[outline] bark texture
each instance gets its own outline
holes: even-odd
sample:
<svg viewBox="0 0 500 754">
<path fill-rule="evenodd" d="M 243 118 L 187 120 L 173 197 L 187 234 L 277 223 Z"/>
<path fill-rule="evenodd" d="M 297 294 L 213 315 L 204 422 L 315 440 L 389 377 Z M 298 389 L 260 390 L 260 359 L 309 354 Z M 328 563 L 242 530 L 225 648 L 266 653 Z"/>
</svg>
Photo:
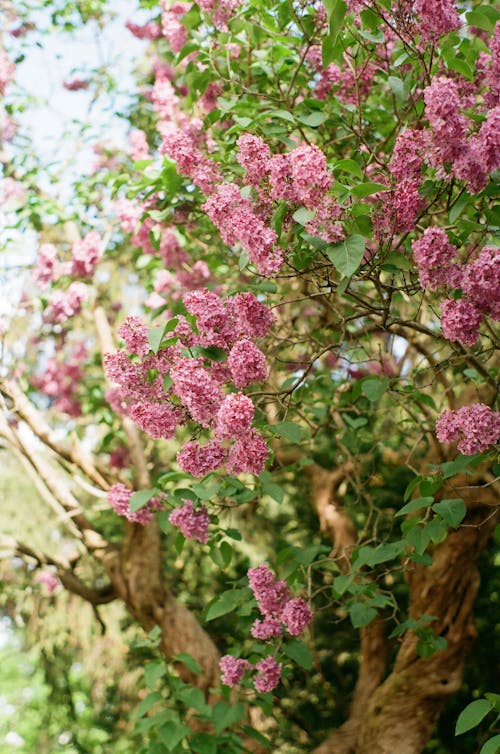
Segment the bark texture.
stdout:
<svg viewBox="0 0 500 754">
<path fill-rule="evenodd" d="M 477 506 L 471 511 L 459 529 L 449 533 L 447 539 L 434 549 L 432 566 L 412 565 L 408 573 L 410 596 L 409 618 L 417 618 L 423 613 L 438 617 L 432 626 L 435 633 L 446 638 L 447 648 L 424 660 L 417 653 L 418 639 L 413 632 L 408 632 L 403 639 L 393 669 L 386 679 L 374 688 L 377 667 L 369 662 L 368 644 L 362 647 L 362 664 L 349 719 L 319 747 L 313 754 L 420 754 L 430 737 L 447 698 L 461 687 L 464 662 L 476 635 L 473 618 L 473 607 L 479 584 L 477 562 L 492 532 L 498 517 L 493 515 L 490 507 Z M 364 661 L 373 668 L 361 684 Z M 373 636 L 372 651 L 376 657 L 376 640 Z"/>
</svg>

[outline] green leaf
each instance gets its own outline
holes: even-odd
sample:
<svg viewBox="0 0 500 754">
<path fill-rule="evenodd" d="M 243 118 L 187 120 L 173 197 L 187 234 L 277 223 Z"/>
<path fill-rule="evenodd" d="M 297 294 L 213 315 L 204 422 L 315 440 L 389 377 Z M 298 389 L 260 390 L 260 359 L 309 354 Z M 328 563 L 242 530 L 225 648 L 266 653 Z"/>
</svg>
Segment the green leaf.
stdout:
<svg viewBox="0 0 500 754">
<path fill-rule="evenodd" d="M 377 193 L 381 191 L 386 191 L 391 190 L 386 185 L 378 183 L 372 182 L 366 182 L 357 185 L 351 189 L 351 194 L 358 198 L 363 198 L 370 195 Z"/>
<path fill-rule="evenodd" d="M 161 342 L 166 329 L 166 324 L 162 326 L 150 328 L 147 336 L 150 347 L 154 354 L 157 354 L 160 347 Z"/>
<path fill-rule="evenodd" d="M 311 653 L 306 645 L 301 641 L 297 639 L 294 639 L 283 645 L 283 651 L 285 655 L 295 662 L 301 667 L 307 670 L 311 669 L 313 664 Z"/>
<path fill-rule="evenodd" d="M 196 356 L 201 356 L 208 359 L 212 361 L 221 362 L 225 361 L 227 358 L 227 351 L 221 348 L 214 346 L 203 347 L 201 346 L 193 346 L 191 349 L 192 354 Z"/>
<path fill-rule="evenodd" d="M 323 124 L 327 120 L 328 116 L 324 113 L 320 111 L 315 111 L 303 116 L 298 116 L 297 119 L 300 122 L 312 128 L 316 128 Z"/>
<path fill-rule="evenodd" d="M 460 714 L 457 720 L 455 731 L 455 735 L 458 736 L 479 725 L 484 718 L 492 709 L 491 703 L 485 699 L 479 699 L 470 703 Z"/>
<path fill-rule="evenodd" d="M 147 695 L 140 703 L 137 708 L 133 711 L 132 715 L 132 719 L 136 720 L 142 717 L 148 713 L 152 708 L 155 704 L 163 699 L 162 695 L 158 692 L 152 692 Z"/>
<path fill-rule="evenodd" d="M 213 708 L 212 717 L 214 726 L 217 733 L 221 733 L 223 730 L 244 717 L 244 708 L 242 704 L 231 706 L 224 701 L 219 701 Z"/>
<path fill-rule="evenodd" d="M 217 754 L 217 742 L 213 735 L 206 733 L 195 733 L 189 740 L 190 748 L 197 754 Z"/>
<path fill-rule="evenodd" d="M 263 114 L 271 116 L 271 117 L 281 119 L 289 122 L 295 124 L 295 118 L 290 112 L 280 109 L 276 109 L 278 110 L 267 111 Z"/>
<path fill-rule="evenodd" d="M 205 696 L 202 690 L 191 686 L 187 686 L 179 691 L 177 694 L 177 698 L 187 706 L 196 710 L 199 712 L 203 712 L 207 709 L 207 704 L 205 700 Z"/>
<path fill-rule="evenodd" d="M 363 173 L 361 168 L 358 163 L 354 160 L 345 158 L 346 159 L 341 159 L 335 162 L 334 167 L 334 171 L 338 169 L 342 171 L 347 172 L 361 179 L 363 178 Z"/>
<path fill-rule="evenodd" d="M 496 22 L 500 16 L 493 6 L 481 5 L 466 13 L 467 22 L 470 26 L 474 26 L 491 32 L 494 30 Z"/>
<path fill-rule="evenodd" d="M 407 87 L 405 83 L 401 78 L 393 76 L 388 76 L 388 82 L 390 87 L 396 98 L 401 101 L 405 100 L 408 94 Z"/>
<path fill-rule="evenodd" d="M 316 213 L 315 210 L 309 210 L 305 207 L 301 207 L 295 211 L 292 216 L 294 220 L 302 226 L 306 226 L 314 217 Z"/>
<path fill-rule="evenodd" d="M 362 603 L 355 603 L 349 606 L 349 614 L 353 628 L 360 628 L 370 623 L 377 615 L 377 610 Z"/>
<path fill-rule="evenodd" d="M 190 654 L 186 653 L 179 653 L 172 658 L 172 662 L 180 662 L 186 666 L 191 672 L 198 675 L 201 674 L 202 670 L 199 664 Z"/>
<path fill-rule="evenodd" d="M 360 235 L 354 234 L 338 244 L 328 246 L 325 252 L 332 263 L 341 274 L 347 278 L 351 277 L 360 265 L 364 255 L 366 242 L 364 237 Z"/>
<path fill-rule="evenodd" d="M 372 567 L 378 564 L 392 560 L 400 555 L 405 548 L 405 543 L 402 541 L 398 541 L 392 543 L 382 544 L 376 547 L 364 546 L 358 550 L 358 556 L 355 562 L 356 569 L 365 565 Z"/>
<path fill-rule="evenodd" d="M 430 506 L 434 502 L 434 498 L 429 496 L 430 497 L 424 497 L 416 498 L 405 505 L 401 509 L 395 513 L 395 517 L 406 515 L 421 509 L 422 508 Z"/>
<path fill-rule="evenodd" d="M 166 663 L 162 660 L 155 660 L 150 662 L 145 666 L 144 671 L 146 685 L 153 691 L 157 682 L 165 673 L 167 669 Z"/>
<path fill-rule="evenodd" d="M 129 509 L 131 513 L 136 512 L 144 507 L 150 500 L 156 494 L 157 490 L 153 488 L 154 489 L 145 489 L 134 492 L 130 498 L 129 505 Z"/>
<path fill-rule="evenodd" d="M 457 498 L 459 499 L 445 499 L 433 505 L 432 510 L 440 516 L 449 527 L 457 528 L 463 520 L 466 514 L 466 506 L 463 499 Z"/>
<path fill-rule="evenodd" d="M 500 733 L 492 738 L 485 742 L 480 751 L 479 754 L 500 754 Z"/>
<path fill-rule="evenodd" d="M 363 380 L 361 389 L 363 394 L 372 402 L 378 402 L 380 399 L 387 390 L 391 381 L 386 377 L 381 378 L 375 377 L 371 377 Z"/>
<path fill-rule="evenodd" d="M 343 574 L 343 575 L 336 577 L 333 582 L 333 588 L 338 596 L 342 596 L 353 583 L 354 576 L 351 574 Z"/>
<path fill-rule="evenodd" d="M 347 4 L 342 0 L 324 0 L 324 4 L 328 17 L 331 37 L 333 43 L 341 30 L 347 10 Z"/>
<path fill-rule="evenodd" d="M 185 736 L 191 732 L 189 727 L 181 723 L 171 721 L 164 724 L 158 731 L 158 736 L 169 752 L 176 748 L 179 743 L 183 740 Z"/>
<path fill-rule="evenodd" d="M 208 607 L 205 618 L 207 622 L 233 611 L 240 605 L 244 598 L 243 593 L 242 595 L 243 590 L 229 590 L 225 592 Z"/>
<path fill-rule="evenodd" d="M 402 253 L 393 251 L 388 254 L 384 261 L 384 264 L 391 265 L 399 269 L 407 271 L 412 268 L 410 261 Z"/>
<path fill-rule="evenodd" d="M 280 201 L 276 210 L 273 215 L 271 219 L 271 226 L 276 232 L 279 235 L 281 232 L 283 221 L 289 209 L 288 204 L 284 201 Z"/>
<path fill-rule="evenodd" d="M 405 534 L 405 538 L 409 544 L 413 546 L 417 555 L 422 555 L 429 544 L 431 540 L 431 533 L 427 526 L 415 526 Z"/>
<path fill-rule="evenodd" d="M 270 425 L 269 428 L 272 433 L 281 437 L 293 443 L 299 443 L 302 437 L 301 426 L 295 423 L 286 421 L 278 424 Z"/>
</svg>

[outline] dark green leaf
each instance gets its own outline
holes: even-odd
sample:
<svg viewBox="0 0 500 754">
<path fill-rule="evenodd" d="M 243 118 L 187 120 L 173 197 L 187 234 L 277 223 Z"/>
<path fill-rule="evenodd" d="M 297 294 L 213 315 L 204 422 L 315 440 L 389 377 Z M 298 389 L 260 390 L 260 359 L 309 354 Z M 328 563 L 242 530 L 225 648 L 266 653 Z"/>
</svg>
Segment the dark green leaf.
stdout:
<svg viewBox="0 0 500 754">
<path fill-rule="evenodd" d="M 349 614 L 353 628 L 360 628 L 370 623 L 377 615 L 377 610 L 362 603 L 355 603 L 349 606 Z"/>
<path fill-rule="evenodd" d="M 212 717 L 214 726 L 217 733 L 219 733 L 226 728 L 230 726 L 244 717 L 244 709 L 242 704 L 231 706 L 224 701 L 219 701 L 213 708 Z"/>
<path fill-rule="evenodd" d="M 183 740 L 186 735 L 190 733 L 190 728 L 184 724 L 171 721 L 164 724 L 158 731 L 158 735 L 164 745 L 169 752 L 176 748 L 179 743 Z"/>
<path fill-rule="evenodd" d="M 294 639 L 283 645 L 283 653 L 287 656 L 301 667 L 307 670 L 312 669 L 312 657 L 308 648 L 303 642 L 297 639 Z"/>
<path fill-rule="evenodd" d="M 445 499 L 432 506 L 433 511 L 441 517 L 447 525 L 454 528 L 458 527 L 465 517 L 466 513 L 466 506 L 463 499 Z"/>
<path fill-rule="evenodd" d="M 395 513 L 395 517 L 400 516 L 406 515 L 421 509 L 422 508 L 430 506 L 434 501 L 433 497 L 427 496 L 429 497 L 424 497 L 416 498 L 405 505 L 401 509 Z"/>
</svg>

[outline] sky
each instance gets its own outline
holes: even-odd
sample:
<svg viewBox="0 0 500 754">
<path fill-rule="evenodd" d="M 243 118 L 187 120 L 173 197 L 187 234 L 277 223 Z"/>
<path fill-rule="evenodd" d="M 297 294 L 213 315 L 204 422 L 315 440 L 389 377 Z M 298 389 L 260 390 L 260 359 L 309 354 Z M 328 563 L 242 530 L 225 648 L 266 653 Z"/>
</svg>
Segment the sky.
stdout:
<svg viewBox="0 0 500 754">
<path fill-rule="evenodd" d="M 135 88 L 133 71 L 147 43 L 133 37 L 124 24 L 128 18 L 140 23 L 149 19 L 150 13 L 136 12 L 134 0 L 112 0 L 109 4 L 116 16 L 99 31 L 95 20 L 72 33 L 55 32 L 42 34 L 35 30 L 20 40 L 5 35 L 4 42 L 11 57 L 24 53 L 24 60 L 17 65 L 15 84 L 7 90 L 6 102 L 28 97 L 30 103 L 25 112 L 17 115 L 20 133 L 26 135 L 41 163 L 50 167 L 39 176 L 40 188 L 64 201 L 69 197 L 71 184 L 79 176 L 91 172 L 96 156 L 92 149 L 92 144 L 101 143 L 123 147 L 126 143 L 126 122 L 115 114 L 128 106 Z M 24 274 L 21 268 L 34 261 L 38 244 L 36 233 L 7 232 L 9 204 L 0 213 L 0 335 L 18 305 L 22 293 Z M 116 93 L 95 98 L 95 87 L 73 92 L 64 88 L 63 82 L 78 78 L 86 78 L 97 68 L 105 69 L 117 82 Z M 39 30 L 50 25 L 50 9 L 33 12 L 31 19 Z M 59 175 L 56 182 L 50 181 L 53 174 Z M 2 22 L 0 11 L 0 30 Z"/>
</svg>

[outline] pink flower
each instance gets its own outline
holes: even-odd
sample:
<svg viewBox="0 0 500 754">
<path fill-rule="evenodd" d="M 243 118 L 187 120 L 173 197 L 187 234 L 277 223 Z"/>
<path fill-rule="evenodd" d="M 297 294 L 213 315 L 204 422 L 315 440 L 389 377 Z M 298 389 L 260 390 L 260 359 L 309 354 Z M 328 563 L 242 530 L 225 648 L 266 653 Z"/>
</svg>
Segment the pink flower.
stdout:
<svg viewBox="0 0 500 754">
<path fill-rule="evenodd" d="M 210 518 L 207 510 L 203 505 L 195 510 L 193 504 L 190 500 L 184 500 L 184 504 L 171 512 L 169 516 L 169 520 L 171 524 L 179 528 L 184 536 L 188 538 L 194 539 L 205 545 L 208 541 L 208 527 L 210 522 Z"/>
<path fill-rule="evenodd" d="M 158 404 L 142 402 L 131 405 L 129 411 L 129 415 L 137 426 L 155 439 L 164 438 L 170 438 L 174 437 L 176 428 L 181 422 L 183 418 L 183 414 L 182 409 L 169 403 L 165 404 Z"/>
<path fill-rule="evenodd" d="M 50 298 L 45 315 L 46 322 L 57 323 L 61 323 L 80 312 L 83 304 L 87 297 L 87 286 L 79 282 L 73 282 L 66 292 L 59 291 L 55 291 Z"/>
<path fill-rule="evenodd" d="M 201 367 L 198 360 L 184 358 L 180 358 L 170 371 L 170 375 L 173 381 L 173 391 L 181 400 L 193 419 L 203 426 L 208 427 L 213 424 L 214 418 L 222 400 L 222 394 L 218 382 L 212 378 L 208 372 Z"/>
<path fill-rule="evenodd" d="M 267 617 L 262 620 L 257 619 L 252 625 L 251 632 L 252 637 L 258 639 L 265 641 L 276 637 L 280 637 L 282 633 L 281 623 L 279 619 L 271 617 Z"/>
<path fill-rule="evenodd" d="M 256 667 L 258 673 L 254 681 L 255 689 L 260 693 L 266 693 L 272 691 L 279 683 L 281 675 L 282 664 L 276 662 L 276 660 L 271 656 L 269 656 L 257 662 Z"/>
<path fill-rule="evenodd" d="M 496 320 L 500 320 L 500 251 L 498 247 L 492 246 L 485 246 L 476 260 L 465 266 L 461 285 L 463 292 L 467 294 L 479 310 L 488 313 Z"/>
<path fill-rule="evenodd" d="M 186 28 L 178 19 L 187 12 L 191 6 L 191 3 L 183 2 L 175 2 L 172 6 L 168 7 L 166 2 L 162 2 L 162 19 L 161 17 L 163 35 L 167 40 L 173 53 L 179 53 L 187 40 L 187 32 Z"/>
<path fill-rule="evenodd" d="M 227 455 L 227 450 L 215 439 L 202 446 L 196 441 L 187 442 L 177 454 L 177 460 L 180 466 L 185 472 L 190 474 L 195 477 L 201 477 L 210 472 L 217 469 L 225 463 Z"/>
<path fill-rule="evenodd" d="M 424 232 L 422 236 L 413 242 L 412 247 L 413 255 L 418 268 L 420 283 L 423 288 L 434 290 L 441 285 L 456 287 L 460 284 L 460 277 L 458 269 L 452 262 L 457 253 L 457 249 L 449 242 L 446 232 L 441 227 L 429 227 Z"/>
<path fill-rule="evenodd" d="M 245 133 L 239 137 L 237 143 L 239 150 L 237 157 L 238 162 L 245 168 L 245 179 L 248 184 L 258 187 L 263 179 L 267 178 L 268 172 L 268 164 L 271 157 L 271 153 L 269 148 L 261 138 L 251 134 Z"/>
<path fill-rule="evenodd" d="M 222 674 L 221 679 L 222 683 L 230 687 L 235 687 L 241 682 L 246 670 L 251 670 L 253 666 L 246 659 L 238 659 L 231 655 L 224 655 L 219 662 L 219 666 L 223 674 Z"/>
<path fill-rule="evenodd" d="M 313 145 L 306 145 L 295 148 L 290 154 L 291 174 L 295 192 L 299 201 L 310 209 L 314 209 L 331 187 L 333 183 L 333 178 L 327 167 L 325 155 L 319 148 Z"/>
<path fill-rule="evenodd" d="M 459 30 L 462 25 L 454 0 L 413 0 L 413 9 L 414 13 L 418 14 L 419 20 L 418 30 L 422 40 L 428 43 L 436 43 L 443 35 L 455 30 Z"/>
<path fill-rule="evenodd" d="M 148 340 L 148 336 L 149 328 L 137 317 L 129 316 L 118 329 L 118 334 L 125 342 L 128 351 L 141 357 L 147 356 L 150 350 L 150 346 Z"/>
<path fill-rule="evenodd" d="M 265 464 L 269 455 L 269 450 L 265 441 L 261 434 L 254 429 L 251 429 L 247 432 L 239 437 L 230 449 L 227 464 L 227 470 L 229 474 L 236 475 L 240 473 L 248 473 L 258 475 L 264 470 Z"/>
<path fill-rule="evenodd" d="M 57 280 L 59 267 L 57 257 L 57 250 L 53 244 L 47 243 L 41 245 L 39 251 L 36 265 L 34 269 L 34 280 L 40 285 L 45 285 L 50 282 Z"/>
<path fill-rule="evenodd" d="M 288 601 L 285 606 L 281 615 L 281 621 L 284 623 L 289 634 L 296 636 L 300 635 L 310 623 L 312 620 L 312 613 L 308 604 L 300 598 L 295 598 Z"/>
<path fill-rule="evenodd" d="M 271 310 L 263 304 L 259 302 L 252 293 L 240 293 L 227 301 L 229 306 L 238 337 L 261 338 L 267 334 L 275 320 L 275 318 Z"/>
<path fill-rule="evenodd" d="M 254 405 L 250 398 L 240 393 L 227 395 L 222 402 L 217 414 L 215 430 L 217 437 L 222 440 L 227 439 L 234 439 L 246 434 L 250 428 L 254 417 Z"/>
<path fill-rule="evenodd" d="M 477 403 L 469 406 L 462 407 L 458 411 L 446 410 L 441 414 L 436 423 L 436 434 L 439 441 L 445 443 L 449 443 L 461 438 L 457 446 L 459 451 L 466 455 L 472 455 L 483 452 L 491 446 L 496 444 L 500 436 L 500 412 L 493 412 L 489 406 L 481 403 Z"/>
<path fill-rule="evenodd" d="M 443 301 L 441 308 L 441 322 L 443 335 L 446 339 L 458 342 L 465 346 L 469 346 L 473 345 L 477 342 L 479 335 L 479 327 L 483 318 L 482 314 L 473 302 L 464 299 L 456 300 L 448 300 Z"/>
<path fill-rule="evenodd" d="M 110 488 L 107 494 L 108 501 L 118 515 L 125 517 L 128 521 L 145 525 L 151 521 L 153 514 L 153 510 L 161 508 L 161 503 L 157 498 L 153 498 L 142 508 L 135 512 L 130 512 L 130 501 L 133 491 L 128 489 L 123 483 L 117 483 Z"/>
<path fill-rule="evenodd" d="M 76 277 L 91 278 L 102 253 L 102 240 L 99 234 L 95 231 L 89 231 L 82 240 L 75 243 L 72 249 L 72 258 L 71 275 Z"/>
<path fill-rule="evenodd" d="M 276 580 L 267 565 L 263 564 L 255 568 L 249 569 L 247 573 L 250 587 L 257 601 L 260 610 L 264 616 L 271 617 L 280 618 L 285 605 L 290 597 L 290 591 L 287 584 L 284 580 Z"/>
<path fill-rule="evenodd" d="M 131 149 L 130 151 L 131 157 L 134 161 L 146 159 L 150 158 L 149 148 L 145 132 L 139 129 L 133 129 L 129 135 L 129 142 Z"/>
<path fill-rule="evenodd" d="M 38 572 L 35 576 L 35 581 L 40 584 L 44 586 L 46 590 L 49 594 L 55 591 L 55 590 L 60 583 L 59 580 L 55 574 L 47 570 L 43 570 Z"/>
<path fill-rule="evenodd" d="M 154 40 L 161 37 L 161 29 L 159 25 L 151 21 L 148 22 L 142 25 L 139 25 L 127 20 L 125 24 L 126 28 L 138 39 L 145 39 Z"/>
<path fill-rule="evenodd" d="M 421 152 L 424 144 L 422 131 L 406 129 L 397 136 L 389 168 L 391 172 L 398 180 L 419 179 L 421 173 L 422 159 Z"/>
<path fill-rule="evenodd" d="M 227 362 L 232 375 L 235 386 L 239 388 L 243 388 L 253 382 L 265 381 L 268 371 L 264 354 L 248 338 L 237 342 L 230 351 Z"/>
</svg>

